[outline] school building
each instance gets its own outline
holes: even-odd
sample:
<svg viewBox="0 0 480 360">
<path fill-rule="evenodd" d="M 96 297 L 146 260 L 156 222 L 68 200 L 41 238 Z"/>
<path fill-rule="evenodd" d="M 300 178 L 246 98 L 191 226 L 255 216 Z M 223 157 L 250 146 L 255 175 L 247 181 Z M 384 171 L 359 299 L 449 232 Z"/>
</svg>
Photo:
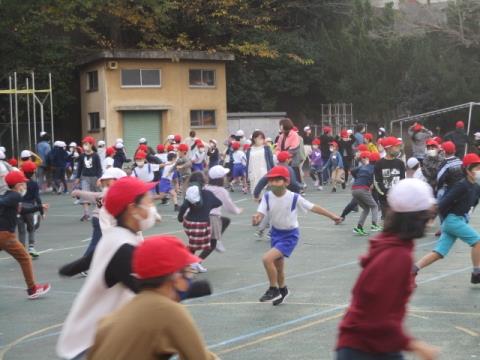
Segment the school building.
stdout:
<svg viewBox="0 0 480 360">
<path fill-rule="evenodd" d="M 226 62 L 235 60 L 232 54 L 216 52 L 143 50 L 104 50 L 93 54 L 80 62 L 80 79 L 82 134 L 105 140 L 111 146 L 117 138 L 124 138 L 126 149 L 130 152 L 137 148 L 139 138 L 145 137 L 152 147 L 159 143 L 164 143 L 168 134 L 180 134 L 185 137 L 191 129 L 196 130 L 198 136 L 204 139 L 214 138 L 222 141 L 227 135 Z"/>
</svg>

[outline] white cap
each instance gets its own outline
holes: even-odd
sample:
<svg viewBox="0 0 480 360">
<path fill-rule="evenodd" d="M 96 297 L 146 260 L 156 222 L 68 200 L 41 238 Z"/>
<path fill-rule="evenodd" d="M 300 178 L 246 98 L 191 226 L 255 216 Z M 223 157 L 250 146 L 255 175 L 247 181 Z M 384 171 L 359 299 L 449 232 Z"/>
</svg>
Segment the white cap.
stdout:
<svg viewBox="0 0 480 360">
<path fill-rule="evenodd" d="M 31 151 L 27 150 L 23 150 L 20 155 L 20 158 L 28 158 L 32 156 L 32 155 Z"/>
<path fill-rule="evenodd" d="M 147 143 L 147 142 L 146 138 L 143 138 L 143 137 L 139 139 L 138 142 L 139 144 L 143 144 Z"/>
<path fill-rule="evenodd" d="M 273 141 L 271 137 L 268 137 L 264 140 L 267 142 L 273 142 Z"/>
<path fill-rule="evenodd" d="M 352 129 L 348 129 L 347 131 L 348 135 L 352 135 L 353 134 L 353 130 Z"/>
<path fill-rule="evenodd" d="M 123 177 L 126 177 L 127 175 L 124 171 L 118 168 L 112 167 L 107 169 L 106 169 L 104 173 L 100 178 L 100 180 L 111 179 L 119 179 Z"/>
<path fill-rule="evenodd" d="M 392 187 L 387 196 L 387 200 L 390 207 L 393 211 L 399 213 L 424 211 L 430 209 L 436 202 L 434 197 L 432 188 L 425 182 L 414 178 L 402 179 L 395 185 Z"/>
<path fill-rule="evenodd" d="M 476 140 L 480 140 L 480 132 L 476 132 L 474 135 L 474 136 Z"/>
<path fill-rule="evenodd" d="M 241 130 L 237 130 L 235 134 L 235 135 L 239 137 L 243 137 L 245 135 L 243 130 L 239 129 Z"/>
<path fill-rule="evenodd" d="M 190 203 L 195 204 L 199 202 L 200 202 L 201 198 L 200 195 L 200 191 L 198 186 L 194 185 L 195 186 L 191 186 L 187 189 L 185 197 Z"/>
<path fill-rule="evenodd" d="M 175 135 L 171 134 L 169 136 L 168 134 L 167 140 L 173 140 L 171 141 L 175 140 Z"/>
<path fill-rule="evenodd" d="M 63 148 L 67 147 L 66 146 L 66 143 L 63 141 L 59 141 L 59 146 Z"/>
<path fill-rule="evenodd" d="M 308 125 L 304 127 L 304 130 L 305 132 L 311 130 L 310 125 L 309 127 Z"/>
<path fill-rule="evenodd" d="M 124 146 L 122 142 L 118 142 L 115 144 L 115 148 L 118 149 L 122 149 Z"/>
<path fill-rule="evenodd" d="M 97 144 L 99 146 L 105 146 L 106 144 L 104 140 L 99 140 Z"/>
<path fill-rule="evenodd" d="M 208 173 L 208 174 L 211 179 L 219 179 L 225 177 L 230 171 L 231 170 L 220 165 L 218 165 L 211 167 Z"/>
<path fill-rule="evenodd" d="M 407 167 L 411 169 L 412 169 L 419 164 L 419 160 L 417 158 L 413 157 L 412 157 L 407 160 Z"/>
<path fill-rule="evenodd" d="M 40 137 L 41 137 L 47 134 L 47 132 L 43 131 L 40 132 Z"/>
<path fill-rule="evenodd" d="M 2 151 L 0 151 L 0 160 L 5 160 L 6 157 L 4 152 Z"/>
<path fill-rule="evenodd" d="M 2 146 L 0 146 L 0 151 L 4 152 L 5 153 L 6 152 L 6 148 Z"/>
<path fill-rule="evenodd" d="M 105 168 L 106 167 L 113 167 L 114 163 L 114 159 L 110 157 L 106 157 L 104 161 Z"/>
<path fill-rule="evenodd" d="M 61 141 L 57 141 L 59 140 L 55 141 L 53 145 L 56 147 L 61 147 Z"/>
<path fill-rule="evenodd" d="M 118 143 L 122 143 L 123 145 L 124 142 L 122 138 L 117 138 L 115 142 Z"/>
<path fill-rule="evenodd" d="M 71 142 L 69 145 L 69 147 L 77 147 L 77 143 L 75 142 Z"/>
<path fill-rule="evenodd" d="M 386 131 L 384 127 L 380 127 L 379 130 L 379 131 L 383 132 L 387 132 Z"/>
<path fill-rule="evenodd" d="M 215 144 L 216 146 L 217 144 L 217 140 L 213 139 L 210 139 L 209 142 L 211 142 Z"/>
</svg>

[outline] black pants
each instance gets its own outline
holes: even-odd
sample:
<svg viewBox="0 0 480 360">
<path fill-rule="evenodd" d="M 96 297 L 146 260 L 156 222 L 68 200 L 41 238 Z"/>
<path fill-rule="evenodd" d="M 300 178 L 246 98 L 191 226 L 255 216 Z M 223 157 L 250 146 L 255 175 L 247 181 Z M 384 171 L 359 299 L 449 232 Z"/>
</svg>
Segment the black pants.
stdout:
<svg viewBox="0 0 480 360">
<path fill-rule="evenodd" d="M 66 172 L 66 168 L 64 167 L 56 167 L 54 173 L 54 182 L 56 190 L 59 191 L 60 187 L 60 184 L 63 184 L 64 188 L 64 192 L 66 192 L 68 191 L 65 174 Z"/>
<path fill-rule="evenodd" d="M 345 207 L 341 215 L 342 218 L 346 218 L 347 215 L 356 209 L 358 209 L 358 202 L 354 199 L 356 198 L 352 198 L 352 199 L 349 204 Z"/>
<path fill-rule="evenodd" d="M 398 352 L 393 353 L 373 354 L 367 353 L 357 350 L 349 348 L 340 348 L 337 352 L 336 360 L 404 360 L 402 353 Z"/>
<path fill-rule="evenodd" d="M 349 173 L 350 170 L 352 165 L 353 157 L 351 156 L 346 156 L 343 158 L 343 162 L 345 174 L 345 182 L 342 184 L 345 185 L 348 183 Z M 345 188 L 345 186 L 342 187 Z"/>
</svg>

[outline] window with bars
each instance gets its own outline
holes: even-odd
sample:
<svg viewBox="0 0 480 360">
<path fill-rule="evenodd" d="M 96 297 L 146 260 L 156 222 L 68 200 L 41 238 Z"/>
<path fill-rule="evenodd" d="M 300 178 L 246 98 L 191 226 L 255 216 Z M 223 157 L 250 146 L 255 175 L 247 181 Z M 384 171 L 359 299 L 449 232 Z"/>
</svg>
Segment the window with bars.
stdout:
<svg viewBox="0 0 480 360">
<path fill-rule="evenodd" d="M 212 127 L 216 127 L 215 110 L 191 110 L 190 113 L 190 123 L 192 128 L 207 127 L 211 128 Z"/>
<path fill-rule="evenodd" d="M 215 70 L 203 69 L 189 69 L 189 81 L 190 87 L 215 87 L 216 79 L 216 74 Z"/>
<path fill-rule="evenodd" d="M 121 69 L 121 87 L 161 87 L 161 69 Z"/>
</svg>

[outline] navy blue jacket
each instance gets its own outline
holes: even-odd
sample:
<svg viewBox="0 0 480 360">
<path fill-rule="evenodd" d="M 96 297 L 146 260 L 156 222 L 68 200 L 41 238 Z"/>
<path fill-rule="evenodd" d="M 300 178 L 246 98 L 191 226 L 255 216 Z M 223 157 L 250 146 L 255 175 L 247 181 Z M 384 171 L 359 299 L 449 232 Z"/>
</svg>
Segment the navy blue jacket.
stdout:
<svg viewBox="0 0 480 360">
<path fill-rule="evenodd" d="M 49 155 L 50 159 L 50 164 L 55 167 L 58 168 L 64 168 L 66 167 L 69 156 L 67 152 L 67 151 L 60 147 L 54 146 Z"/>
<path fill-rule="evenodd" d="M 351 173 L 354 178 L 354 182 L 352 186 L 366 186 L 370 187 L 373 183 L 374 177 L 374 165 L 370 164 L 366 165 L 362 165 L 351 170 Z"/>
<path fill-rule="evenodd" d="M 440 214 L 445 217 L 449 214 L 454 214 L 460 216 L 466 216 L 472 207 L 475 207 L 478 203 L 480 195 L 480 186 L 476 184 L 473 184 L 466 179 L 463 179 L 455 184 L 440 201 L 438 205 L 438 209 Z"/>
</svg>

